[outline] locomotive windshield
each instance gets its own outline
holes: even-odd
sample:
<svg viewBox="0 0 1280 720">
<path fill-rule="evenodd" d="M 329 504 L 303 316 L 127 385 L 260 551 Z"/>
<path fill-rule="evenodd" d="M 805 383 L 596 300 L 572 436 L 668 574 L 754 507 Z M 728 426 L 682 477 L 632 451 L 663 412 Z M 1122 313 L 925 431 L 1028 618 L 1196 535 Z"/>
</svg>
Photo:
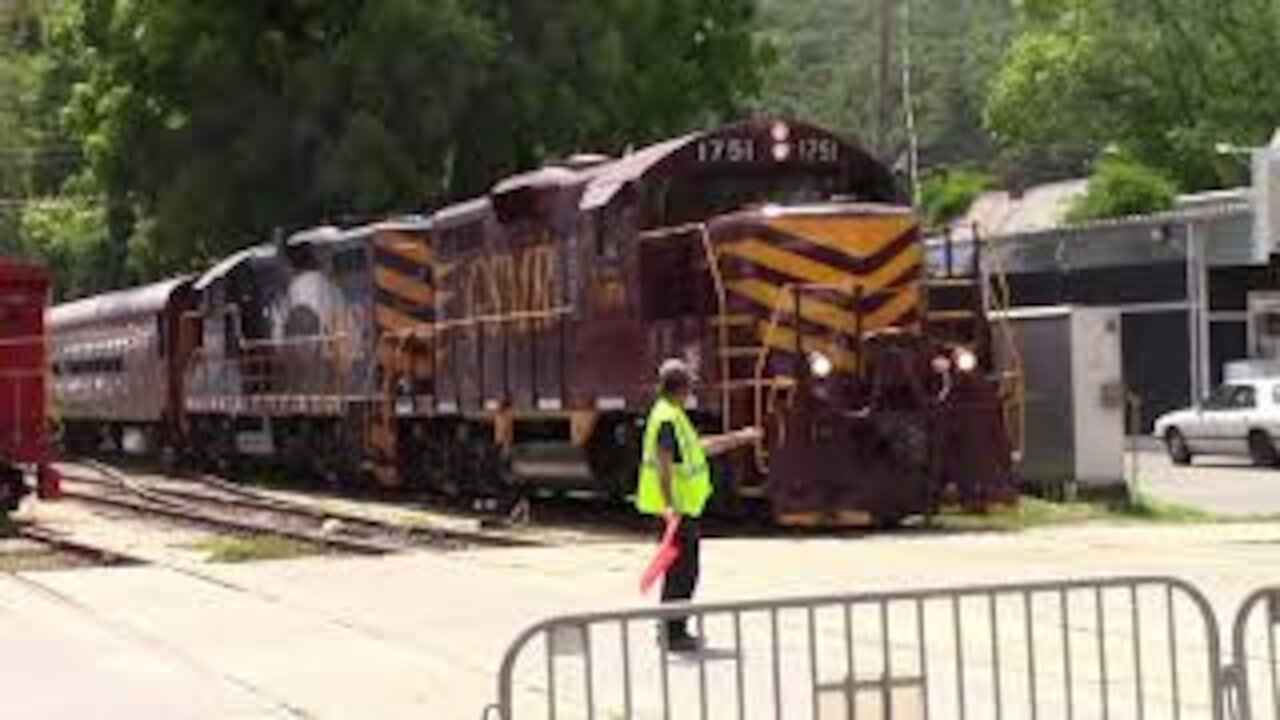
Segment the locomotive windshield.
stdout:
<svg viewBox="0 0 1280 720">
<path fill-rule="evenodd" d="M 788 171 L 773 169 L 749 171 L 737 169 L 673 176 L 653 184 L 648 199 L 649 217 L 657 220 L 657 224 L 671 226 L 695 221 L 745 208 L 767 204 L 799 204 L 826 201 L 839 197 L 849 200 L 873 201 L 881 198 L 859 196 L 853 192 L 843 168 L 807 169 L 802 168 Z"/>
</svg>

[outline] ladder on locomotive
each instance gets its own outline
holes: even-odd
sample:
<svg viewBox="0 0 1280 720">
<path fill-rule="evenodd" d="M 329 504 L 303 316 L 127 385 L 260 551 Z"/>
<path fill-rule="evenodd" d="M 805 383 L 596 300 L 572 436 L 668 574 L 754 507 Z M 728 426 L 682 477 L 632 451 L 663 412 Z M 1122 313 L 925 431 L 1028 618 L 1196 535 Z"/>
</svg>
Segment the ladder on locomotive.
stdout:
<svg viewBox="0 0 1280 720">
<path fill-rule="evenodd" d="M 1022 359 L 1008 314 L 1011 304 L 1010 289 L 1000 254 L 991 250 L 992 240 L 982 237 L 975 225 L 971 231 L 969 242 L 970 254 L 967 263 L 957 263 L 955 255 L 956 243 L 949 228 L 941 238 L 943 258 L 938 272 L 929 272 L 924 281 L 923 332 L 930 336 L 972 348 L 980 358 L 990 358 L 990 370 L 999 382 L 1004 403 L 1005 422 L 1015 456 L 1020 456 L 1024 447 L 1025 429 L 1025 386 Z"/>
</svg>

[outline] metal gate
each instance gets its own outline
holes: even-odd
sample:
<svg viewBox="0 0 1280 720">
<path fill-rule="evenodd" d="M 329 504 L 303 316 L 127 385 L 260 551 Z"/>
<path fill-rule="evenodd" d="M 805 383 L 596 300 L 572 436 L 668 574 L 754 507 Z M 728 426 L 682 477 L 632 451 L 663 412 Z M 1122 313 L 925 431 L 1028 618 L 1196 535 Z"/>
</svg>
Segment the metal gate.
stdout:
<svg viewBox="0 0 1280 720">
<path fill-rule="evenodd" d="M 504 720 L 587 718 L 609 720 L 700 718 L 810 718 L 814 720 L 1092 718 L 1223 718 L 1221 661 L 1217 621 L 1206 599 L 1196 588 L 1172 578 L 1135 577 L 845 595 L 774 601 L 708 604 L 565 616 L 541 622 L 524 632 L 508 650 L 499 673 L 498 702 L 486 715 Z M 691 627 L 709 640 L 705 651 L 688 655 L 668 654 L 658 643 L 658 624 L 665 618 L 688 613 Z"/>
<path fill-rule="evenodd" d="M 1280 588 L 1268 588 L 1257 591 L 1247 598 L 1234 619 L 1232 634 L 1232 664 L 1224 670 L 1228 692 L 1228 706 L 1231 711 L 1231 717 L 1240 720 L 1260 720 L 1266 718 L 1280 718 L 1280 667 L 1277 663 L 1276 626 L 1280 623 Z"/>
</svg>

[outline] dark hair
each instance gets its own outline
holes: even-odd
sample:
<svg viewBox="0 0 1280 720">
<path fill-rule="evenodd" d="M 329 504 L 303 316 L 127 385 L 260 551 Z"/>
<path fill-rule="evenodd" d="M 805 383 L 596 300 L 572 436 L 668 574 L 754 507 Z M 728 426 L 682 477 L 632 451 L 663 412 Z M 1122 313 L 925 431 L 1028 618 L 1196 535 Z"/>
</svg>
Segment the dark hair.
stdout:
<svg viewBox="0 0 1280 720">
<path fill-rule="evenodd" d="M 674 373 L 662 379 L 660 383 L 660 389 L 663 394 L 673 395 L 686 390 L 690 387 L 690 382 L 688 378 L 683 375 L 678 373 Z"/>
</svg>

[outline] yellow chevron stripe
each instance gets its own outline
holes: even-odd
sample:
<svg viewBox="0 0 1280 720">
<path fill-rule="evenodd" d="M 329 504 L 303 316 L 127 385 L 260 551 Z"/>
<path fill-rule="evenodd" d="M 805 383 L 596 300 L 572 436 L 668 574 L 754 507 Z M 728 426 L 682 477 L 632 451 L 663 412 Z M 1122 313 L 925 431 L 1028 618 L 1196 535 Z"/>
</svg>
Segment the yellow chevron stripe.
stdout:
<svg viewBox="0 0 1280 720">
<path fill-rule="evenodd" d="M 406 234 L 393 232 L 375 237 L 374 244 L 375 248 L 421 266 L 431 266 L 434 262 L 434 255 L 425 238 Z"/>
<path fill-rule="evenodd" d="M 382 331 L 400 331 L 423 330 L 430 328 L 430 324 L 416 319 L 385 305 L 378 305 L 375 309 L 375 322 Z"/>
<path fill-rule="evenodd" d="M 862 258 L 873 254 L 914 228 L 917 223 L 912 215 L 886 215 L 882 216 L 830 217 L 784 217 L 772 219 L 768 223 L 770 227 L 817 245 L 832 249 L 855 258 Z"/>
<path fill-rule="evenodd" d="M 784 317 L 794 317 L 795 309 L 794 302 L 788 291 L 756 278 L 730 282 L 726 286 L 729 291 L 757 303 L 772 312 L 779 308 Z M 804 321 L 820 325 L 839 332 L 855 334 L 858 329 L 854 314 L 828 302 L 814 298 L 803 298 L 801 304 L 801 317 Z M 915 285 L 903 290 L 881 306 L 863 316 L 863 332 L 891 326 L 900 317 L 919 303 L 919 289 Z"/>
<path fill-rule="evenodd" d="M 738 257 L 759 265 L 790 275 L 803 282 L 838 285 L 852 285 L 854 278 L 848 274 L 816 261 L 756 238 L 750 238 L 723 247 L 721 252 L 726 255 Z"/>
<path fill-rule="evenodd" d="M 386 267 L 376 267 L 375 272 L 375 284 L 378 288 L 392 293 L 408 301 L 420 306 L 430 306 L 433 298 L 433 290 L 431 286 L 418 279 L 411 278 Z"/>
<path fill-rule="evenodd" d="M 818 338 L 805 336 L 800 344 L 804 352 L 817 351 L 822 353 L 832 360 L 834 366 L 838 369 L 846 371 L 855 371 L 857 367 L 857 355 L 853 352 L 835 345 L 829 341 Z M 791 327 L 780 324 L 771 327 L 769 323 L 761 320 L 757 327 L 764 345 L 774 349 L 792 352 L 796 349 L 796 333 Z"/>
<path fill-rule="evenodd" d="M 800 282 L 840 286 L 843 291 L 852 295 L 855 287 L 862 286 L 864 293 L 874 293 L 883 289 L 910 269 L 923 263 L 923 247 L 918 244 L 909 247 L 872 272 L 856 277 L 804 256 L 778 247 L 756 238 L 752 238 L 725 246 L 721 252 L 794 277 Z"/>
</svg>

